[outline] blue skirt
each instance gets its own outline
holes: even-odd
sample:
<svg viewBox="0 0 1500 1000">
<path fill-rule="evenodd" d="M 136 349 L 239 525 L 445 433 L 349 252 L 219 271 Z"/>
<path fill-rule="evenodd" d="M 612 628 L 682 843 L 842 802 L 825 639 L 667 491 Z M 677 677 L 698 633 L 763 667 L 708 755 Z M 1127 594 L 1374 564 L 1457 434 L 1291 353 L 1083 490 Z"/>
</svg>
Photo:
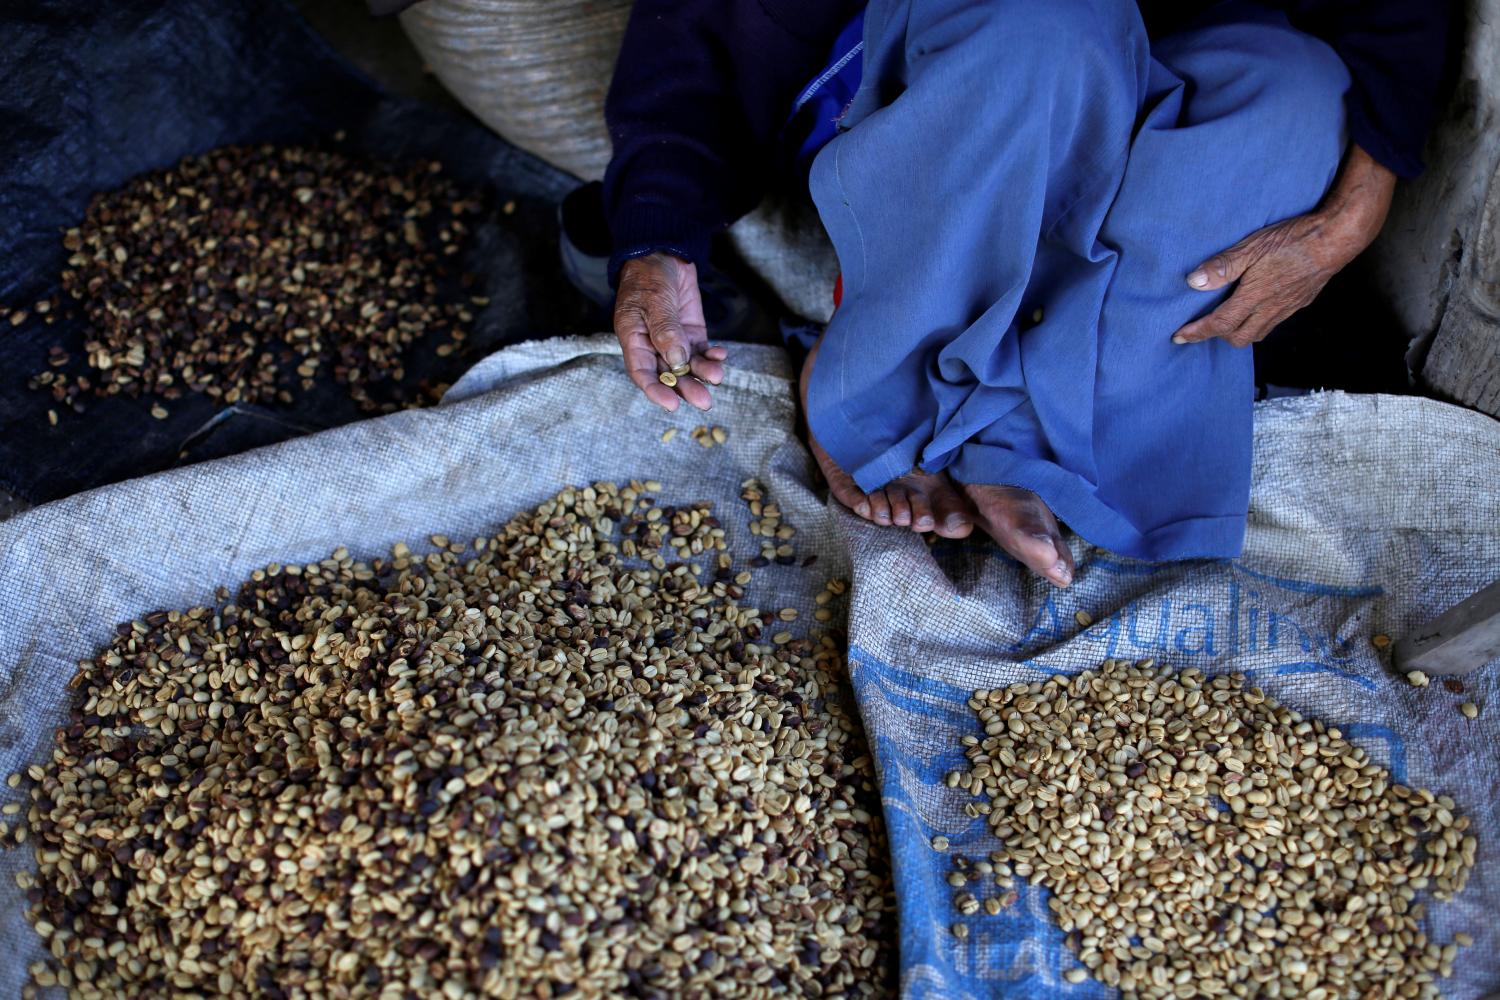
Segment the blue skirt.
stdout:
<svg viewBox="0 0 1500 1000">
<path fill-rule="evenodd" d="M 945 470 L 959 482 L 1020 486 L 1035 491 L 1080 537 L 1121 554 L 1154 560 L 1236 556 L 1242 544 L 1251 465 L 1252 354 L 1219 341 L 1174 346 L 1172 332 L 1217 305 L 1225 294 L 1189 289 L 1186 273 L 1259 228 L 1313 209 L 1329 188 L 1343 155 L 1347 69 L 1328 45 L 1292 27 L 1283 14 L 1242 0 L 1228 0 L 1178 34 L 1149 39 L 1136 5 L 1109 0 L 875 0 L 865 13 L 861 79 L 833 137 L 811 163 L 810 186 L 843 268 L 844 298 L 826 332 L 809 388 L 808 422 L 821 443 L 864 489 L 874 489 L 914 469 Z"/>
</svg>

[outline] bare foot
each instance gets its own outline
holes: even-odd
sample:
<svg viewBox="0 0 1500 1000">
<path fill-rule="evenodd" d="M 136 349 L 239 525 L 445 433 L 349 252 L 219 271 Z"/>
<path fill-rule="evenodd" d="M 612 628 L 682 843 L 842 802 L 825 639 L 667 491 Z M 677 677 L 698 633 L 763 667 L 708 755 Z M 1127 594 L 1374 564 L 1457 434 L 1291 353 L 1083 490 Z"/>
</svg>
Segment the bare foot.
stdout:
<svg viewBox="0 0 1500 1000">
<path fill-rule="evenodd" d="M 917 532 L 933 531 L 944 538 L 964 538 L 973 531 L 973 518 L 968 504 L 944 473 L 933 474 L 914 470 L 881 488 L 867 493 L 859 488 L 851 476 L 842 470 L 812 434 L 809 424 L 808 445 L 835 499 L 859 516 L 878 524 L 908 527 Z M 800 392 L 804 415 L 807 411 L 807 389 L 813 364 L 821 346 L 821 340 L 810 353 L 801 372 Z"/>
<path fill-rule="evenodd" d="M 958 539 L 968 536 L 973 531 L 973 515 L 968 504 L 945 473 L 930 473 L 914 470 L 888 484 L 876 493 L 883 494 L 890 511 L 890 522 L 900 526 L 909 526 L 916 532 L 934 531 L 942 537 Z"/>
<path fill-rule="evenodd" d="M 1073 558 L 1052 512 L 1034 492 L 1015 487 L 968 484 L 960 484 L 959 488 L 971 502 L 978 525 L 1012 556 L 1059 587 L 1068 587 L 1075 571 Z"/>
</svg>

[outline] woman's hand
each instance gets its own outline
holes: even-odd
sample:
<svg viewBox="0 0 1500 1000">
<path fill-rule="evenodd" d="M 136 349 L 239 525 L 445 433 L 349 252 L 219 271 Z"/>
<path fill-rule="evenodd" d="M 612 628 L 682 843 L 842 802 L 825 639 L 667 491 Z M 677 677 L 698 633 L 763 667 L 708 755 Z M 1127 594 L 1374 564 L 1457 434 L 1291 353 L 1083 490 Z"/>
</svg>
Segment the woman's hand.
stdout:
<svg viewBox="0 0 1500 1000">
<path fill-rule="evenodd" d="M 628 260 L 622 266 L 613 318 L 614 329 L 621 344 L 628 376 L 654 404 L 674 412 L 682 399 L 701 410 L 711 409 L 712 399 L 707 385 L 717 385 L 723 380 L 726 349 L 708 344 L 695 265 L 662 252 Z M 684 364 L 691 365 L 691 375 L 680 376 L 674 389 L 659 382 L 659 373 Z"/>
<path fill-rule="evenodd" d="M 1358 146 L 1352 146 L 1333 188 L 1317 210 L 1263 228 L 1199 266 L 1186 278 L 1190 287 L 1209 292 L 1238 281 L 1234 292 L 1212 312 L 1180 328 L 1173 336 L 1173 343 L 1192 343 L 1219 337 L 1240 348 L 1262 340 L 1276 325 L 1313 301 L 1332 276 L 1349 263 L 1373 241 L 1385 221 L 1394 190 L 1395 175 Z"/>
</svg>

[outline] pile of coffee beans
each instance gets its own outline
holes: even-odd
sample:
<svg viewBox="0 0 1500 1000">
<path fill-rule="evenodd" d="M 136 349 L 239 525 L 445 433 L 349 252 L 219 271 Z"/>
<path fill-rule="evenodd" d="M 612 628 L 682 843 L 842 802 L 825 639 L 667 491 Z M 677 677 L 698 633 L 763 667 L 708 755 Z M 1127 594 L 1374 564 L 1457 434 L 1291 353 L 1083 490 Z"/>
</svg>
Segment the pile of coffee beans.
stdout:
<svg viewBox="0 0 1500 1000">
<path fill-rule="evenodd" d="M 80 665 L 71 720 L 57 731 L 51 757 L 26 771 L 30 802 L 6 841 L 33 849 L 38 870 L 22 875 L 31 920 L 53 957 L 32 967 L 33 987 L 59 985 L 77 997 L 208 995 L 387 997 L 870 997 L 894 995 L 894 901 L 872 760 L 845 690 L 841 636 L 821 630 L 799 636 L 779 627 L 797 615 L 748 607 L 738 574 L 722 573 L 723 531 L 708 504 L 663 505 L 640 483 L 569 489 L 471 544 L 435 535 L 428 555 L 398 545 L 390 558 L 359 563 L 341 548 L 320 563 L 266 567 L 212 606 L 153 612 L 119 627 L 108 646 Z"/>
<path fill-rule="evenodd" d="M 446 179 L 435 161 L 396 167 L 368 163 L 331 150 L 263 145 L 223 147 L 133 179 L 121 189 L 94 197 L 81 224 L 62 237 L 69 256 L 62 277 L 63 296 L 11 315 L 12 324 L 33 314 L 52 320 L 71 297 L 87 319 L 82 360 L 54 346 L 47 369 L 30 380 L 62 406 L 82 411 L 88 395 L 152 396 L 155 416 L 167 417 L 171 400 L 201 392 L 224 403 L 288 404 L 322 375 L 341 382 L 363 409 L 390 409 L 403 394 L 389 389 L 405 377 L 405 352 L 419 339 L 433 334 L 438 354 L 453 351 L 484 299 L 467 295 L 448 267 L 464 243 L 480 204 Z"/>
<path fill-rule="evenodd" d="M 1052 889 L 1051 907 L 1082 965 L 1066 973 L 1072 983 L 1092 975 L 1129 998 L 1276 997 L 1327 1000 L 1350 997 L 1437 997 L 1436 979 L 1448 976 L 1467 933 L 1446 944 L 1428 938 L 1421 925 L 1426 907 L 1418 892 L 1445 901 L 1463 889 L 1475 862 L 1477 839 L 1451 797 L 1401 784 L 1335 727 L 1284 707 L 1236 674 L 1209 677 L 1197 670 L 1176 671 L 1150 661 L 1109 660 L 1096 670 L 975 692 L 970 702 L 984 733 L 963 738 L 971 769 L 950 773 L 948 783 L 982 797 L 969 804 L 1003 842 L 990 863 Z"/>
</svg>

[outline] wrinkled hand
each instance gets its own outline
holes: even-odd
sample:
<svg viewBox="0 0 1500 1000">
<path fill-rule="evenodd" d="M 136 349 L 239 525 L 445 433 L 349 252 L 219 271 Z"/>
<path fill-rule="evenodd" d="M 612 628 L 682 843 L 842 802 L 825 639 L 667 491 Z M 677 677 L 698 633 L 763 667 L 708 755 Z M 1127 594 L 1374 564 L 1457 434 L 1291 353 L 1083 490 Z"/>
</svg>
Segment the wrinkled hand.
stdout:
<svg viewBox="0 0 1500 1000">
<path fill-rule="evenodd" d="M 1239 348 L 1260 341 L 1279 324 L 1312 301 L 1329 280 L 1372 242 L 1386 219 L 1394 188 L 1395 175 L 1357 146 L 1352 146 L 1333 188 L 1316 211 L 1265 227 L 1205 262 L 1187 276 L 1190 287 L 1209 292 L 1239 282 L 1233 293 L 1212 312 L 1178 329 L 1173 337 L 1173 343 L 1193 343 L 1218 337 Z"/>
<path fill-rule="evenodd" d="M 727 351 L 722 347 L 709 345 L 694 264 L 660 252 L 626 261 L 621 269 L 613 320 L 629 377 L 655 405 L 674 412 L 682 399 L 701 410 L 711 409 L 712 401 L 708 386 L 722 382 Z M 685 363 L 691 364 L 691 376 L 680 376 L 674 389 L 659 382 L 659 373 Z"/>
</svg>

